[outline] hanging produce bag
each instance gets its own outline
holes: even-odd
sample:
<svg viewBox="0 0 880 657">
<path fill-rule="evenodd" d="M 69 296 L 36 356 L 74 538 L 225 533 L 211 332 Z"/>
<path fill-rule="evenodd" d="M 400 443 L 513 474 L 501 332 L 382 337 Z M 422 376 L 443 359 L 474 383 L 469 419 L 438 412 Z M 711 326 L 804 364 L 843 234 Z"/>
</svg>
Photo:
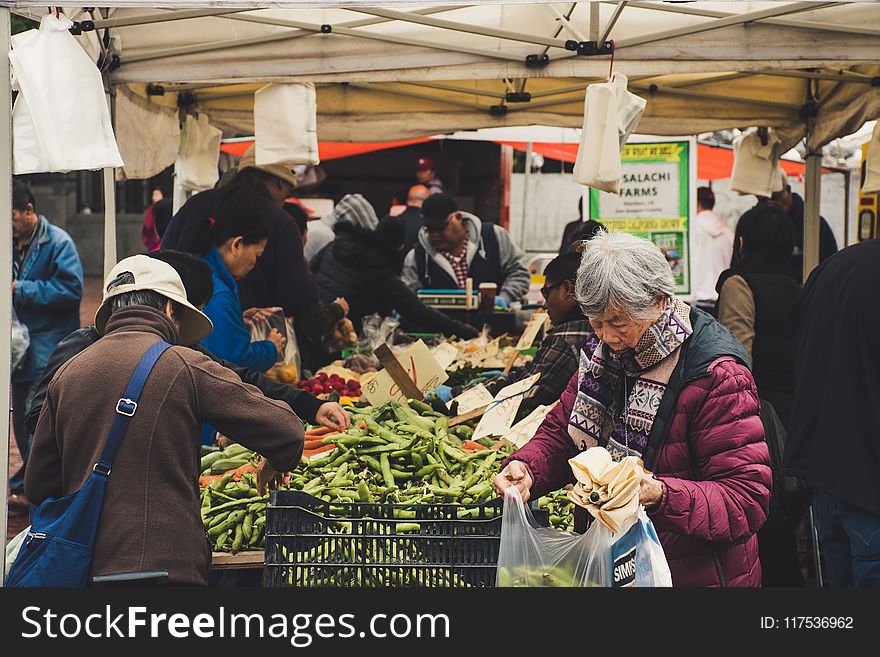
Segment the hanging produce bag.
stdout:
<svg viewBox="0 0 880 657">
<path fill-rule="evenodd" d="M 17 175 L 48 172 L 63 172 L 123 166 L 114 135 L 101 74 L 93 61 L 69 32 L 72 22 L 63 15 L 58 17 L 53 13 L 43 17 L 39 29 L 26 31 L 12 37 L 12 49 L 9 53 L 13 76 L 12 88 L 19 91 L 13 110 L 13 173 Z"/>
<path fill-rule="evenodd" d="M 316 113 L 317 109 L 315 86 L 311 83 L 282 83 L 268 85 L 255 92 L 254 107 L 255 162 L 261 166 L 277 164 L 292 165 L 319 165 Z"/>
<path fill-rule="evenodd" d="M 783 170 L 778 166 L 781 154 L 781 142 L 774 129 L 768 128 L 763 138 L 757 128 L 748 128 L 734 143 L 734 163 L 731 176 L 731 189 L 742 194 L 751 194 L 762 197 L 770 197 L 773 192 L 782 190 L 783 185 Z"/>
<path fill-rule="evenodd" d="M 185 190 L 201 191 L 213 188 L 219 177 L 218 166 L 222 131 L 212 126 L 207 116 L 203 113 L 196 118 L 190 115 L 186 116 L 182 133 L 176 168 L 177 182 Z"/>
<path fill-rule="evenodd" d="M 587 87 L 585 100 L 584 121 L 573 176 L 574 182 L 618 195 L 622 175 L 621 162 L 621 152 L 630 134 L 635 130 L 646 106 L 645 100 L 627 91 L 627 76 L 616 72 L 610 82 L 592 84 Z"/>
</svg>

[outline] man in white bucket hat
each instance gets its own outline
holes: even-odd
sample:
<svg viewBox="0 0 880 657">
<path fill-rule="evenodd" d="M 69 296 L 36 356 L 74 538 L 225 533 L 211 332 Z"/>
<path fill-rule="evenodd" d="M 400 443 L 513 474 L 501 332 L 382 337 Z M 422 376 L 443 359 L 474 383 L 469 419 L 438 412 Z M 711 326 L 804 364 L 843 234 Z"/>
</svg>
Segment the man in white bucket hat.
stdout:
<svg viewBox="0 0 880 657">
<path fill-rule="evenodd" d="M 109 274 L 95 322 L 102 338 L 63 365 L 51 382 L 37 426 L 25 477 L 25 494 L 37 506 L 47 498 L 68 495 L 80 487 L 98 458 L 116 412 L 116 405 L 143 354 L 160 339 L 173 345 L 157 362 L 144 387 L 109 476 L 92 562 L 92 576 L 138 572 L 167 572 L 169 583 L 206 585 L 210 553 L 199 511 L 198 465 L 200 454 L 199 428 L 205 421 L 265 457 L 257 476 L 262 489 L 295 467 L 302 453 L 304 425 L 287 405 L 267 398 L 230 371 L 199 352 L 179 345 L 196 343 L 211 332 L 211 321 L 189 302 L 179 274 L 167 263 L 140 254 L 120 261 Z"/>
</svg>

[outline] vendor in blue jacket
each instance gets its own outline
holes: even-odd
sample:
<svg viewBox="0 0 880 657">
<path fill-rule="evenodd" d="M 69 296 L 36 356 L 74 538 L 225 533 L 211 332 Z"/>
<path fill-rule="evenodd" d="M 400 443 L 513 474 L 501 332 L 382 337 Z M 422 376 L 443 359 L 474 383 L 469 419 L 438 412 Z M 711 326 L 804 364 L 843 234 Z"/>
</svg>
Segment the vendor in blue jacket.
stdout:
<svg viewBox="0 0 880 657">
<path fill-rule="evenodd" d="M 13 431 L 22 461 L 21 469 L 10 479 L 11 495 L 9 505 L 14 512 L 28 508 L 23 492 L 23 475 L 29 449 L 28 434 L 25 424 L 26 411 L 47 362 L 59 342 L 71 332 L 80 328 L 79 308 L 83 292 L 83 270 L 77 250 L 71 237 L 63 230 L 49 223 L 45 216 L 37 215 L 35 198 L 26 184 L 21 179 L 14 179 L 12 199 L 13 257 L 13 305 L 18 318 L 28 328 L 30 343 L 22 363 L 12 374 Z"/>
<path fill-rule="evenodd" d="M 242 367 L 265 371 L 273 366 L 284 349 L 286 338 L 273 328 L 265 340 L 253 341 L 243 319 L 243 312 L 239 299 L 237 281 L 245 277 L 253 268 L 265 249 L 268 239 L 266 220 L 269 201 L 257 195 L 231 194 L 227 191 L 220 194 L 212 215 L 194 219 L 187 224 L 181 240 L 181 250 L 200 255 L 211 268 L 214 288 L 213 295 L 203 311 L 215 325 L 212 333 L 200 343 L 218 357 Z"/>
</svg>

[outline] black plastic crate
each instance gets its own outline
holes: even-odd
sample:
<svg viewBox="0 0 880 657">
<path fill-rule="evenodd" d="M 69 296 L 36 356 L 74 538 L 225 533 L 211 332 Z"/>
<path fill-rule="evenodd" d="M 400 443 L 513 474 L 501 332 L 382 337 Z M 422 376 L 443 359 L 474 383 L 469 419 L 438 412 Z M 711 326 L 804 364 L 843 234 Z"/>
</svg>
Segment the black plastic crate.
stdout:
<svg viewBox="0 0 880 657">
<path fill-rule="evenodd" d="M 404 586 L 445 587 L 494 586 L 500 544 L 502 500 L 498 499 L 484 505 L 345 503 L 329 502 L 298 491 L 273 491 L 267 509 L 264 585 L 271 587 L 309 587 L 326 586 L 349 587 L 400 587 Z M 536 520 L 546 526 L 549 520 L 547 512 L 534 509 Z M 463 509 L 475 517 L 460 518 Z M 412 523 L 419 525 L 417 531 L 397 531 L 414 528 Z"/>
</svg>

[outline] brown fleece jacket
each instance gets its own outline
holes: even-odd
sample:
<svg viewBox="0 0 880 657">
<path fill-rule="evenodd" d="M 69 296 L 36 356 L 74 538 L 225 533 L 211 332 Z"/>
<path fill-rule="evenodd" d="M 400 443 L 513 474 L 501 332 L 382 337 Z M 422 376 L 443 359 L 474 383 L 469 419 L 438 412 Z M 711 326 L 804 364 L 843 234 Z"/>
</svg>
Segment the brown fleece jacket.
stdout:
<svg viewBox="0 0 880 657">
<path fill-rule="evenodd" d="M 275 470 L 291 470 L 301 458 L 304 436 L 303 424 L 287 405 L 264 396 L 257 388 L 243 383 L 237 375 L 197 351 L 175 345 L 159 359 L 146 384 L 110 474 L 92 562 L 92 575 L 140 571 L 168 571 L 170 583 L 206 585 L 210 553 L 200 513 L 199 493 L 200 425 L 206 421 L 224 434 L 267 457 Z M 72 493 L 81 487 L 98 459 L 115 414 L 116 405 L 141 357 L 159 338 L 176 345 L 178 335 L 172 320 L 157 310 L 143 306 L 133 306 L 112 314 L 104 337 L 63 365 L 51 382 L 36 430 L 25 474 L 25 493 L 33 504 Z"/>
</svg>

